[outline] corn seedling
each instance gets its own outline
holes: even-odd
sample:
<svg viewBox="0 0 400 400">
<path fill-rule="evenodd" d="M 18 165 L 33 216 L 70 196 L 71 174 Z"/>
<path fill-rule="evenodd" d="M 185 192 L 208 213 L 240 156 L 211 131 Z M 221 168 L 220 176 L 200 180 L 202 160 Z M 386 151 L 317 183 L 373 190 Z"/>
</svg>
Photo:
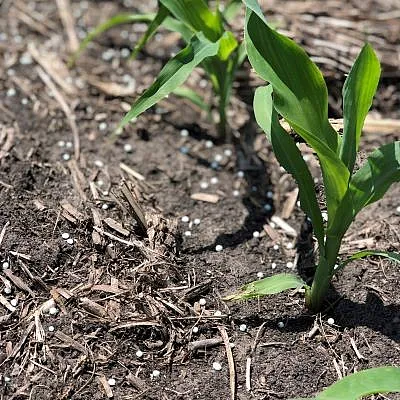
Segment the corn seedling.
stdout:
<svg viewBox="0 0 400 400">
<path fill-rule="evenodd" d="M 118 14 L 97 27 L 84 39 L 77 53 L 72 57 L 71 64 L 76 58 L 96 36 L 113 27 L 123 24 L 140 22 L 149 24 L 147 30 L 133 49 L 132 58 L 136 57 L 138 53 L 161 26 L 168 30 L 179 33 L 187 45 L 166 63 L 153 83 L 133 104 L 131 108 L 119 125 L 117 132 L 121 131 L 124 126 L 171 93 L 187 98 L 204 110 L 209 110 L 208 104 L 194 91 L 186 87 L 181 87 L 196 66 L 203 68 L 212 85 L 213 90 L 218 100 L 218 132 L 221 140 L 226 140 L 227 125 L 226 110 L 229 103 L 235 73 L 246 57 L 244 45 L 239 44 L 232 32 L 226 29 L 241 7 L 241 0 L 230 0 L 222 12 L 217 1 L 217 11 L 212 11 L 205 0 L 159 0 L 159 8 L 156 14 L 139 15 L 135 14 Z"/>
<path fill-rule="evenodd" d="M 394 393 L 400 392 L 400 368 L 394 367 L 379 367 L 361 371 L 345 377 L 327 388 L 312 400 L 358 400 L 365 396 L 381 393 Z M 294 399 L 297 400 L 307 400 L 305 399 Z"/>
<path fill-rule="evenodd" d="M 380 64 L 371 46 L 366 43 L 356 60 L 345 82 L 343 90 L 343 114 L 344 124 L 343 135 L 339 135 L 328 122 L 328 103 L 327 88 L 320 70 L 309 58 L 301 47 L 269 27 L 256 0 L 245 0 L 246 10 L 245 40 L 248 57 L 254 69 L 270 85 L 257 88 L 254 99 L 254 111 L 257 122 L 265 132 L 281 165 L 294 177 L 298 184 L 301 207 L 311 220 L 318 243 L 319 258 L 311 288 L 295 274 L 280 274 L 247 284 L 239 293 L 227 297 L 227 299 L 245 299 L 282 292 L 287 289 L 305 287 L 306 306 L 314 311 L 320 310 L 333 276 L 350 261 L 372 255 L 387 257 L 400 263 L 400 254 L 381 251 L 361 251 L 335 267 L 343 237 L 357 214 L 365 207 L 382 198 L 392 183 L 400 181 L 400 141 L 386 144 L 372 152 L 363 166 L 354 172 L 355 162 L 364 121 L 373 99 L 380 76 Z M 280 125 L 280 115 L 290 126 L 315 152 L 321 165 L 328 218 L 328 222 L 324 223 L 315 193 L 314 184 L 311 174 L 294 140 Z"/>
</svg>

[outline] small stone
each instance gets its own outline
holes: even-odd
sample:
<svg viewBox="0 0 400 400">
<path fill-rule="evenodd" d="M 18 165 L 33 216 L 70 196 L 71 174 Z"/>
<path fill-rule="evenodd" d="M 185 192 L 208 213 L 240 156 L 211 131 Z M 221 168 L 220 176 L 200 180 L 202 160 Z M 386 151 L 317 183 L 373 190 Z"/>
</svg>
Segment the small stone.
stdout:
<svg viewBox="0 0 400 400">
<path fill-rule="evenodd" d="M 107 203 L 105 203 L 102 205 L 102 209 L 104 210 L 107 210 L 109 207 Z"/>
<path fill-rule="evenodd" d="M 183 154 L 188 154 L 189 152 L 189 148 L 187 146 L 184 146 L 180 147 L 180 152 Z"/>
<path fill-rule="evenodd" d="M 207 80 L 203 79 L 201 79 L 199 83 L 200 88 L 205 88 L 207 85 Z"/>
<path fill-rule="evenodd" d="M 212 177 L 210 181 L 210 183 L 214 185 L 218 183 L 219 181 L 217 177 Z"/>
<path fill-rule="evenodd" d="M 328 216 L 327 212 L 322 212 L 321 214 L 324 221 L 328 221 Z"/>
<path fill-rule="evenodd" d="M 239 171 L 238 170 L 237 175 L 239 178 L 243 178 L 245 174 L 244 173 L 243 171 Z"/>
<path fill-rule="evenodd" d="M 260 271 L 260 272 L 257 273 L 257 278 L 262 279 L 264 277 L 264 273 Z"/>
<path fill-rule="evenodd" d="M 202 298 L 199 300 L 199 304 L 202 306 L 205 306 L 206 304 L 206 299 Z"/>
<path fill-rule="evenodd" d="M 4 381 L 6 382 L 10 382 L 11 380 L 11 378 L 7 376 L 4 376 Z"/>
<path fill-rule="evenodd" d="M 217 170 L 219 167 L 220 166 L 218 162 L 216 161 L 212 161 L 210 165 L 212 169 Z"/>
<path fill-rule="evenodd" d="M 232 150 L 230 149 L 226 149 L 224 150 L 224 154 L 227 158 L 228 157 L 232 156 Z"/>
<path fill-rule="evenodd" d="M 222 365 L 218 362 L 213 362 L 212 366 L 214 370 L 219 371 L 222 369 Z"/>
<path fill-rule="evenodd" d="M 333 325 L 335 322 L 333 318 L 328 318 L 327 322 L 329 325 Z"/>
<path fill-rule="evenodd" d="M 217 154 L 214 156 L 214 160 L 218 163 L 219 163 L 223 160 L 223 156 L 221 154 Z"/>
<path fill-rule="evenodd" d="M 100 180 L 96 180 L 98 181 L 96 182 L 99 187 L 105 186 L 104 185 L 104 181 L 102 179 L 98 179 Z"/>
<path fill-rule="evenodd" d="M 4 269 L 8 269 L 9 268 L 9 264 L 6 260 L 4 263 L 3 261 L 2 268 Z"/>
<path fill-rule="evenodd" d="M 136 357 L 141 358 L 143 356 L 143 352 L 140 350 L 139 349 L 136 353 Z"/>
<path fill-rule="evenodd" d="M 48 329 L 49 332 L 54 332 L 55 329 L 54 326 L 49 326 Z"/>
<path fill-rule="evenodd" d="M 205 143 L 206 148 L 212 148 L 214 145 L 212 141 L 211 140 L 207 140 Z"/>
<path fill-rule="evenodd" d="M 66 153 L 65 152 L 62 156 L 63 160 L 67 161 L 70 160 L 70 154 Z"/>
<path fill-rule="evenodd" d="M 221 252 L 223 250 L 223 246 L 221 245 L 216 245 L 215 249 L 217 252 Z"/>
<path fill-rule="evenodd" d="M 209 186 L 210 185 L 206 182 L 201 182 L 200 184 L 200 188 L 203 189 L 207 189 Z"/>
<path fill-rule="evenodd" d="M 70 245 L 72 245 L 74 243 L 74 239 L 73 238 L 69 238 L 65 241 Z"/>
<path fill-rule="evenodd" d="M 313 180 L 316 185 L 319 181 L 319 180 L 316 176 Z"/>
<path fill-rule="evenodd" d="M 58 311 L 59 310 L 55 307 L 51 307 L 49 310 L 49 314 L 52 315 L 57 315 Z"/>
<path fill-rule="evenodd" d="M 260 232 L 258 231 L 254 231 L 253 234 L 253 238 L 259 238 L 260 236 Z"/>
<path fill-rule="evenodd" d="M 266 194 L 267 198 L 272 199 L 274 194 L 273 193 L 272 191 L 268 191 Z"/>
<path fill-rule="evenodd" d="M 247 331 L 247 326 L 246 324 L 242 324 L 239 326 L 239 330 L 243 332 Z"/>
<path fill-rule="evenodd" d="M 109 49 L 105 51 L 104 51 L 101 56 L 104 61 L 109 61 L 113 58 L 115 53 L 113 49 Z"/>
<path fill-rule="evenodd" d="M 293 249 L 294 247 L 293 243 L 289 242 L 288 244 L 287 242 L 286 248 L 289 249 Z"/>
<path fill-rule="evenodd" d="M 192 328 L 192 332 L 194 333 L 198 333 L 199 329 L 196 325 L 195 327 Z"/>
<path fill-rule="evenodd" d="M 275 269 L 277 265 L 274 261 L 271 265 L 271 268 L 274 269 Z"/>
<path fill-rule="evenodd" d="M 219 310 L 217 310 L 214 312 L 214 316 L 216 317 L 220 317 L 222 314 L 223 313 Z"/>
<path fill-rule="evenodd" d="M 240 191 L 238 190 L 233 190 L 232 194 L 233 194 L 234 197 L 238 197 L 240 195 Z"/>
<path fill-rule="evenodd" d="M 11 89 L 8 89 L 6 93 L 7 97 L 12 97 L 16 95 L 16 90 L 13 88 L 9 88 Z"/>
<path fill-rule="evenodd" d="M 9 287 L 5 287 L 4 289 L 4 293 L 7 294 L 11 294 L 12 293 L 12 289 Z"/>
<path fill-rule="evenodd" d="M 251 190 L 253 191 L 251 192 L 257 192 L 257 190 L 258 190 L 256 186 L 252 186 Z"/>
<path fill-rule="evenodd" d="M 67 146 L 65 147 L 71 149 L 73 147 L 73 143 L 71 141 L 67 141 L 69 142 L 66 142 L 65 146 Z"/>
<path fill-rule="evenodd" d="M 399 214 L 400 214 L 400 207 L 399 205 L 396 209 L 396 213 Z"/>
<path fill-rule="evenodd" d="M 23 105 L 27 105 L 28 103 L 28 99 L 26 98 L 22 98 L 21 101 L 22 106 Z"/>
<path fill-rule="evenodd" d="M 160 371 L 156 370 L 153 370 L 151 374 L 152 377 L 154 378 L 158 378 L 160 375 Z"/>
<path fill-rule="evenodd" d="M 294 266 L 293 262 L 287 262 L 286 266 L 288 267 L 286 268 L 292 269 Z"/>
<path fill-rule="evenodd" d="M 186 237 L 190 237 L 191 235 L 191 231 L 185 231 L 184 234 Z"/>
<path fill-rule="evenodd" d="M 108 380 L 108 384 L 111 386 L 115 386 L 116 384 L 116 380 L 113 378 L 109 378 Z"/>
<path fill-rule="evenodd" d="M 61 140 L 59 141 L 58 142 L 58 146 L 61 147 L 65 147 L 65 141 Z"/>
<path fill-rule="evenodd" d="M 180 132 L 180 136 L 183 137 L 188 137 L 189 135 L 189 131 L 186 129 L 182 129 Z"/>
<path fill-rule="evenodd" d="M 276 243 L 273 247 L 274 250 L 279 250 L 279 245 L 277 244 Z"/>
<path fill-rule="evenodd" d="M 15 298 L 11 300 L 10 303 L 13 307 L 16 307 L 18 303 L 18 299 Z"/>
<path fill-rule="evenodd" d="M 106 130 L 107 128 L 107 123 L 105 122 L 101 122 L 99 125 L 99 130 L 102 131 Z"/>
<path fill-rule="evenodd" d="M 63 232 L 65 233 L 61 233 L 63 234 L 61 235 L 63 239 L 67 240 L 70 236 L 70 234 L 66 232 Z"/>
<path fill-rule="evenodd" d="M 284 322 L 280 321 L 279 321 L 277 325 L 279 327 L 277 328 L 281 328 L 280 329 L 284 327 Z"/>
<path fill-rule="evenodd" d="M 182 222 L 187 223 L 191 220 L 190 219 L 188 216 L 183 216 L 181 219 Z"/>
<path fill-rule="evenodd" d="M 122 48 L 120 52 L 122 58 L 126 58 L 129 57 L 130 54 L 130 50 L 127 48 Z"/>
<path fill-rule="evenodd" d="M 100 160 L 95 160 L 94 162 L 95 166 L 99 168 L 103 168 L 104 166 L 104 162 Z"/>
<path fill-rule="evenodd" d="M 265 204 L 263 207 L 264 211 L 269 212 L 272 210 L 272 206 L 269 204 Z"/>
<path fill-rule="evenodd" d="M 199 218 L 195 218 L 193 222 L 195 225 L 199 225 L 201 221 Z"/>
<path fill-rule="evenodd" d="M 276 228 L 276 224 L 274 222 L 270 222 L 270 224 L 269 224 L 272 229 Z"/>
</svg>

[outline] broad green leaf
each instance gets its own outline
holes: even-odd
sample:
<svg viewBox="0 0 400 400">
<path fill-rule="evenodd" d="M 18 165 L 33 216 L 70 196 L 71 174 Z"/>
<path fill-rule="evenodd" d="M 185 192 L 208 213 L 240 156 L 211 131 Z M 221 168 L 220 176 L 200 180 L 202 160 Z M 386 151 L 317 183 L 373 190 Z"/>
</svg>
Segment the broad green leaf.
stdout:
<svg viewBox="0 0 400 400">
<path fill-rule="evenodd" d="M 165 65 L 152 85 L 135 101 L 130 110 L 125 116 L 117 129 L 118 133 L 121 129 L 133 119 L 155 104 L 182 84 L 187 78 L 194 68 L 206 58 L 217 54 L 219 46 L 219 42 L 213 43 L 206 39 L 202 33 L 199 33 L 192 38 L 191 42 Z"/>
<path fill-rule="evenodd" d="M 344 234 L 353 220 L 360 210 L 378 200 L 381 199 L 393 183 L 400 181 L 400 141 L 384 145 L 372 152 L 365 163 L 351 178 L 348 190 L 339 207 L 335 219 L 328 222 L 327 235 L 334 236 L 340 236 Z"/>
<path fill-rule="evenodd" d="M 223 299 L 226 300 L 242 300 L 255 298 L 261 296 L 276 294 L 290 289 L 294 289 L 301 288 L 306 286 L 305 282 L 301 280 L 297 275 L 283 273 L 252 282 L 242 287 L 239 292 L 228 296 Z"/>
<path fill-rule="evenodd" d="M 247 18 L 245 36 L 248 57 L 253 67 L 259 75 L 273 86 L 274 92 L 274 107 L 288 122 L 294 129 L 316 152 L 320 162 L 324 180 L 326 197 L 329 217 L 331 218 L 335 215 L 336 209 L 346 192 L 350 173 L 337 154 L 338 136 L 328 121 L 327 112 L 327 89 L 321 73 L 300 47 L 291 40 L 273 30 L 255 13 L 247 9 Z M 251 1 L 245 0 L 246 4 Z"/>
<path fill-rule="evenodd" d="M 220 45 L 218 53 L 218 57 L 223 61 L 226 61 L 232 53 L 238 46 L 238 43 L 232 32 L 228 31 L 226 31 L 223 35 L 220 40 Z"/>
<path fill-rule="evenodd" d="M 256 88 L 253 105 L 256 120 L 259 126 L 263 129 L 272 145 L 275 154 L 279 162 L 295 179 L 299 187 L 299 193 L 301 205 L 306 214 L 311 218 L 315 234 L 318 240 L 320 248 L 324 249 L 324 232 L 323 221 L 316 196 L 313 180 L 307 165 L 303 159 L 302 155 L 291 136 L 281 127 L 276 112 L 273 107 L 272 92 L 272 86 Z"/>
<path fill-rule="evenodd" d="M 357 400 L 364 396 L 380 393 L 400 392 L 400 368 L 392 367 L 380 367 L 361 371 L 345 377 L 329 387 L 317 396 L 315 400 Z"/>
<path fill-rule="evenodd" d="M 141 38 L 134 48 L 131 55 L 131 59 L 135 59 L 138 53 L 141 51 L 148 41 L 155 33 L 160 26 L 168 16 L 169 12 L 167 8 L 161 4 L 156 15 L 149 25 L 146 31 Z"/>
<path fill-rule="evenodd" d="M 223 32 L 222 24 L 219 15 L 211 12 L 204 0 L 160 0 L 161 3 L 179 20 L 183 22 L 197 32 L 203 32 L 206 38 L 214 42 L 216 42 L 221 36 Z"/>
<path fill-rule="evenodd" d="M 189 43 L 195 32 L 186 25 L 180 21 L 170 16 L 168 16 L 164 21 L 162 25 L 165 28 L 170 31 L 179 33 L 182 37 L 185 42 Z"/>
<path fill-rule="evenodd" d="M 192 89 L 189 88 L 185 86 L 180 86 L 175 89 L 171 92 L 175 95 L 189 100 L 194 104 L 200 108 L 201 110 L 206 111 L 209 116 L 211 111 L 210 107 L 206 101 L 196 92 Z"/>
<path fill-rule="evenodd" d="M 232 22 L 239 13 L 242 7 L 242 0 L 230 0 L 228 4 L 225 7 L 222 13 L 224 18 L 228 23 Z"/>
<path fill-rule="evenodd" d="M 84 39 L 81 43 L 79 48 L 71 57 L 69 61 L 69 65 L 73 65 L 76 60 L 79 56 L 85 49 L 88 45 L 93 40 L 102 33 L 116 26 L 130 23 L 141 22 L 150 23 L 155 19 L 156 14 L 139 14 L 126 13 L 122 14 L 119 14 L 112 17 L 103 23 L 100 24 L 89 33 Z"/>
<path fill-rule="evenodd" d="M 343 120 L 344 124 L 343 135 L 343 139 L 340 146 L 340 157 L 351 173 L 354 167 L 357 152 L 364 122 L 367 114 L 372 104 L 373 98 L 378 85 L 380 74 L 380 63 L 372 47 L 367 43 L 363 48 L 351 69 L 343 88 Z"/>
<path fill-rule="evenodd" d="M 346 265 L 352 261 L 370 256 L 378 256 L 382 257 L 387 258 L 397 263 L 400 263 L 400 253 L 375 250 L 364 250 L 354 254 L 339 264 L 337 268 L 334 271 L 335 274 L 342 270 Z"/>
</svg>

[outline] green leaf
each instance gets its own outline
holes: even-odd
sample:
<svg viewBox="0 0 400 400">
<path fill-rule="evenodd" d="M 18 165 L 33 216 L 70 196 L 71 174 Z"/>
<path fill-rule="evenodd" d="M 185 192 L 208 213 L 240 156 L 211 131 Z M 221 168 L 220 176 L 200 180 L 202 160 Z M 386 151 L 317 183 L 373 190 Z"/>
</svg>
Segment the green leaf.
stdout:
<svg viewBox="0 0 400 400">
<path fill-rule="evenodd" d="M 372 47 L 367 43 L 363 48 L 351 69 L 343 88 L 343 120 L 344 124 L 343 139 L 340 148 L 340 157 L 351 173 L 354 167 L 357 152 L 364 122 L 367 114 L 372 104 L 373 98 L 378 85 L 380 74 L 380 63 Z"/>
<path fill-rule="evenodd" d="M 218 53 L 218 58 L 223 61 L 226 61 L 232 53 L 238 46 L 238 43 L 232 32 L 228 31 L 226 31 L 223 35 L 220 40 L 220 45 Z"/>
<path fill-rule="evenodd" d="M 253 67 L 259 75 L 273 86 L 274 92 L 274 108 L 283 116 L 299 135 L 303 137 L 316 152 L 320 161 L 326 192 L 326 196 L 329 218 L 334 216 L 338 205 L 345 194 L 348 186 L 349 172 L 337 154 L 338 146 L 338 135 L 328 121 L 327 92 L 326 85 L 320 72 L 301 48 L 291 40 L 273 30 L 255 13 L 247 9 L 247 18 L 245 34 L 245 38 L 248 56 Z M 250 0 L 245 0 L 246 4 L 250 3 Z"/>
<path fill-rule="evenodd" d="M 337 214 L 333 220 L 328 222 L 327 235 L 334 236 L 340 236 L 344 234 L 353 220 L 360 210 L 378 200 L 381 199 L 393 183 L 400 181 L 400 141 L 396 141 L 382 146 L 374 151 L 368 158 L 366 162 L 351 178 L 348 190 L 337 210 Z"/>
<path fill-rule="evenodd" d="M 330 386 L 317 396 L 315 400 L 357 400 L 364 396 L 380 393 L 400 392 L 400 368 L 394 367 L 379 367 L 361 371 L 351 375 L 347 376 Z"/>
<path fill-rule="evenodd" d="M 199 33 L 192 38 L 191 42 L 165 65 L 152 85 L 135 101 L 130 110 L 125 116 L 117 128 L 117 132 L 120 132 L 123 127 L 146 110 L 155 104 L 182 84 L 187 78 L 194 68 L 206 58 L 217 54 L 219 46 L 219 42 L 213 43 L 206 39 L 202 33 Z"/>
<path fill-rule="evenodd" d="M 378 256 L 382 257 L 387 258 L 395 262 L 400 264 L 400 253 L 375 250 L 364 250 L 354 254 L 339 264 L 337 268 L 334 271 L 335 274 L 342 270 L 346 265 L 352 261 L 370 256 Z"/>
<path fill-rule="evenodd" d="M 211 111 L 210 107 L 206 101 L 196 92 L 192 89 L 189 88 L 185 86 L 180 86 L 175 89 L 171 92 L 175 95 L 189 100 L 194 104 L 200 108 L 201 110 L 206 111 L 209 116 Z"/>
<path fill-rule="evenodd" d="M 168 9 L 161 4 L 158 11 L 154 18 L 150 23 L 146 31 L 134 48 L 131 55 L 131 59 L 135 59 L 140 51 L 141 51 L 148 41 L 155 33 L 159 27 L 164 21 L 168 17 L 169 13 Z"/>
<path fill-rule="evenodd" d="M 222 13 L 224 18 L 228 23 L 232 22 L 239 13 L 242 7 L 242 0 L 230 0 L 228 4 L 225 7 Z"/>
<path fill-rule="evenodd" d="M 299 187 L 299 193 L 301 205 L 306 214 L 311 218 L 314 229 L 320 248 L 324 249 L 324 232 L 323 221 L 316 196 L 313 180 L 309 170 L 300 152 L 291 136 L 282 128 L 278 120 L 277 114 L 273 107 L 272 92 L 272 86 L 256 88 L 253 105 L 256 120 L 259 126 L 263 129 L 272 145 L 275 154 L 279 162 L 295 179 Z"/>
<path fill-rule="evenodd" d="M 226 300 L 242 300 L 255 298 L 261 296 L 276 294 L 284 291 L 290 289 L 294 289 L 301 288 L 306 286 L 305 282 L 301 280 L 297 275 L 283 273 L 252 282 L 242 287 L 239 292 L 228 296 L 223 299 Z"/>
<path fill-rule="evenodd" d="M 214 42 L 216 42 L 221 36 L 223 32 L 222 22 L 218 14 L 215 14 L 211 12 L 204 0 L 160 0 L 161 3 L 179 20 L 183 22 L 197 32 L 203 32 L 206 38 Z"/>
<path fill-rule="evenodd" d="M 123 14 L 119 14 L 112 17 L 103 23 L 100 24 L 89 33 L 84 39 L 81 43 L 79 48 L 71 57 L 69 61 L 69 66 L 73 65 L 81 53 L 85 50 L 89 43 L 102 33 L 112 28 L 120 25 L 129 23 L 140 22 L 151 23 L 157 15 L 155 14 L 139 14 L 125 13 Z"/>
</svg>

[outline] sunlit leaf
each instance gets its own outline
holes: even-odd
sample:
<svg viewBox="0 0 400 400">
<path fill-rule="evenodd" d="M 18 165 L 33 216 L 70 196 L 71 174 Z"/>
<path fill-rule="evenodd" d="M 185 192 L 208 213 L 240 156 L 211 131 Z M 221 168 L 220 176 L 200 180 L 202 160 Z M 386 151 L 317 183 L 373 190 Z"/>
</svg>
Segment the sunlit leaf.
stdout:
<svg viewBox="0 0 400 400">
<path fill-rule="evenodd" d="M 283 273 L 252 282 L 242 287 L 240 291 L 232 295 L 225 297 L 224 300 L 241 300 L 250 299 L 262 296 L 275 294 L 291 289 L 303 288 L 305 284 L 297 275 Z"/>
<path fill-rule="evenodd" d="M 118 133 L 124 126 L 143 112 L 155 104 L 182 84 L 183 84 L 194 68 L 206 58 L 217 54 L 219 46 L 219 42 L 214 43 L 206 39 L 202 33 L 199 33 L 192 38 L 191 42 L 165 65 L 152 85 L 135 101 L 130 110 L 121 121 L 117 130 Z"/>
<path fill-rule="evenodd" d="M 353 170 L 355 161 L 364 122 L 367 114 L 372 104 L 373 97 L 376 91 L 378 85 L 380 74 L 380 63 L 374 51 L 370 45 L 366 43 L 355 62 L 345 82 L 343 90 L 343 121 L 344 125 L 343 134 L 343 139 L 340 148 L 340 157 L 351 173 Z"/>
<path fill-rule="evenodd" d="M 247 9 L 245 36 L 248 57 L 253 67 L 259 75 L 273 86 L 274 92 L 274 107 L 288 122 L 293 128 L 316 152 L 320 162 L 324 180 L 327 205 L 329 217 L 334 216 L 338 205 L 345 194 L 348 186 L 349 172 L 337 154 L 339 139 L 337 134 L 328 121 L 327 92 L 326 86 L 320 71 L 301 48 L 291 40 L 270 28 L 259 15 Z M 252 1 L 245 0 L 246 5 Z"/>
<path fill-rule="evenodd" d="M 291 137 L 280 125 L 276 112 L 273 107 L 272 94 L 272 86 L 270 86 L 257 88 L 255 93 L 253 105 L 256 120 L 259 126 L 263 129 L 272 145 L 275 154 L 279 162 L 295 179 L 299 187 L 299 194 L 302 207 L 306 214 L 311 218 L 316 236 L 322 249 L 324 245 L 324 234 L 323 221 L 315 193 L 313 179 L 300 151 Z"/>
</svg>

